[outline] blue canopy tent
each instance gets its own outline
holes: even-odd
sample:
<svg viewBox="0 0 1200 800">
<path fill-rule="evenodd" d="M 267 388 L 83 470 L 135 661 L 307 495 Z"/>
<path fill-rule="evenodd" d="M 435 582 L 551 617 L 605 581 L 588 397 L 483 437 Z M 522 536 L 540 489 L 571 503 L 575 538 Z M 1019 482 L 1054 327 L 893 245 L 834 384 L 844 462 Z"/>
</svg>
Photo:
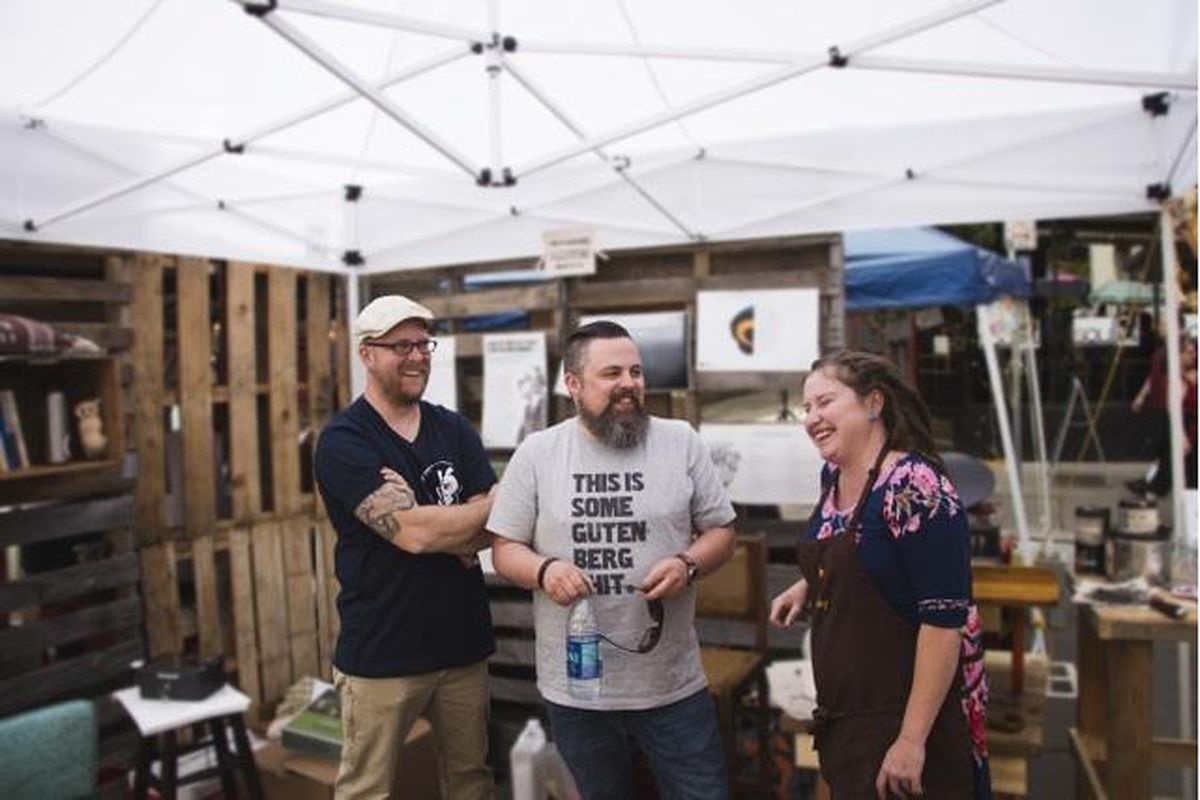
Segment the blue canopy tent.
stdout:
<svg viewBox="0 0 1200 800">
<path fill-rule="evenodd" d="M 1029 552 L 1029 535 L 1013 438 L 1009 423 L 995 343 L 992 337 L 990 303 L 1003 295 L 1028 298 L 1031 284 L 1023 266 L 934 228 L 904 228 L 847 232 L 843 235 L 845 259 L 845 299 L 847 311 L 951 305 L 974 306 L 979 314 L 981 336 L 1006 463 L 1013 504 L 1022 550 Z M 1039 481 L 1043 504 L 1043 527 L 1049 526 L 1049 479 L 1046 464 L 1040 395 L 1036 383 L 1036 363 L 1032 348 L 1019 348 L 1013 355 L 1021 360 L 1029 380 L 1039 464 Z"/>
<path fill-rule="evenodd" d="M 848 232 L 844 234 L 846 309 L 852 311 L 886 308 L 908 308 L 939 305 L 975 305 L 989 303 L 1002 294 L 1028 298 L 1031 284 L 1021 265 L 933 228 L 902 228 Z"/>
</svg>

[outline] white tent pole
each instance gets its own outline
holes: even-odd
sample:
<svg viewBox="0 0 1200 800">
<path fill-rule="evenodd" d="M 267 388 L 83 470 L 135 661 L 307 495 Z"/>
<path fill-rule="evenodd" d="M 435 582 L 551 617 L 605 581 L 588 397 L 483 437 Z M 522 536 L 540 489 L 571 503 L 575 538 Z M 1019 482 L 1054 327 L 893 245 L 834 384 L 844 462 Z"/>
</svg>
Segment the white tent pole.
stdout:
<svg viewBox="0 0 1200 800">
<path fill-rule="evenodd" d="M 345 104 L 359 97 L 355 91 L 342 93 L 297 113 L 260 127 L 239 137 L 232 137 L 195 155 L 190 156 L 158 171 L 140 176 L 77 202 L 55 213 L 31 221 L 35 228 L 42 228 L 70 217 L 206 162 L 227 152 L 228 147 L 238 148 L 257 139 L 285 129 Z M 415 76 L 468 55 L 470 50 L 455 48 L 454 53 L 444 53 L 404 69 L 379 84 L 384 87 Z"/>
<path fill-rule="evenodd" d="M 321 17 L 338 19 L 431 36 L 474 42 L 484 42 L 490 38 L 488 33 L 480 30 L 405 16 L 368 10 L 313 0 L 276 0 L 277 9 Z M 254 5 L 244 0 L 233 0 L 244 6 Z"/>
<path fill-rule="evenodd" d="M 123 196 L 151 184 L 162 180 L 218 157 L 226 152 L 222 146 L 218 146 L 175 163 L 170 167 L 154 174 L 136 176 L 114 187 L 92 195 L 43 218 L 29 221 L 37 229 L 43 228 Z"/>
<path fill-rule="evenodd" d="M 473 179 L 478 179 L 480 171 L 467 157 L 431 130 L 402 110 L 382 92 L 356 74 L 292 25 L 280 19 L 273 13 L 259 17 L 263 23 L 294 45 L 340 80 L 352 88 L 403 127 L 408 130 L 468 174 Z"/>
<path fill-rule="evenodd" d="M 489 0 L 488 5 L 489 24 L 493 33 L 489 45 L 485 46 L 485 70 L 488 76 L 490 164 L 492 181 L 501 183 L 503 164 L 501 75 L 504 61 L 500 44 L 498 0 Z"/>
<path fill-rule="evenodd" d="M 1013 513 L 1018 532 L 1018 544 L 1020 553 L 1027 559 L 1032 555 L 1030 538 L 1022 487 L 1014 450 L 1002 382 L 991 325 L 993 312 L 989 305 L 978 305 L 976 309 L 981 346 L 984 352 L 1002 445 L 1004 451 L 1009 485 L 1013 506 Z"/>
<path fill-rule="evenodd" d="M 694 240 L 698 240 L 703 238 L 700 234 L 694 231 L 653 196 L 637 181 L 629 174 L 626 165 L 613 165 L 610 157 L 598 145 L 591 150 L 605 163 L 611 165 L 620 178 L 634 191 L 685 235 Z M 581 140 L 586 140 L 587 136 L 581 128 L 567 115 L 565 111 L 546 94 L 519 68 L 510 60 L 506 60 L 505 66 L 510 75 L 566 127 Z"/>
<path fill-rule="evenodd" d="M 358 348 L 353 333 L 353 324 L 360 310 L 360 288 L 361 277 L 356 273 L 349 273 L 347 277 L 346 307 L 349 336 L 347 356 L 349 360 L 351 389 L 350 393 L 352 399 L 357 398 L 365 390 L 365 369 L 358 355 Z"/>
<path fill-rule="evenodd" d="M 287 228 L 280 224 L 254 215 L 228 202 L 199 193 L 169 180 L 164 180 L 163 185 L 189 198 L 211 205 L 219 205 L 220 209 L 233 215 L 247 222 L 261 227 L 315 249 L 326 249 L 324 245 Z M 37 130 L 63 146 L 100 164 L 131 174 L 136 174 L 136 170 L 105 155 L 97 152 L 74 138 L 61 132 L 42 125 Z"/>
<path fill-rule="evenodd" d="M 1019 66 L 919 59 L 897 56 L 867 54 L 852 59 L 846 67 L 869 70 L 921 73 L 968 77 L 1089 85 L 1125 86 L 1133 88 L 1177 89 L 1194 92 L 1198 86 L 1195 74 L 1125 71 L 1115 71 L 1075 68 Z"/>
<path fill-rule="evenodd" d="M 1160 211 L 1160 249 L 1162 253 L 1162 276 L 1164 292 L 1164 311 L 1166 335 L 1168 405 L 1170 424 L 1173 513 L 1174 527 L 1178 537 L 1184 529 L 1185 515 L 1184 496 L 1185 482 L 1184 469 L 1182 405 L 1183 401 L 1181 367 L 1179 348 L 1180 343 L 1178 265 L 1172 217 L 1165 207 Z"/>
<path fill-rule="evenodd" d="M 1049 470 L 1049 463 L 1045 431 L 1042 400 L 1040 391 L 1037 354 L 1034 348 L 1032 319 L 1028 317 L 1028 304 L 1025 308 L 1029 334 L 1029 340 L 1023 348 L 1023 353 L 1026 360 L 1026 372 L 1031 408 L 1032 435 L 1037 461 L 1036 469 L 1041 503 L 1041 515 L 1040 526 L 1047 545 L 1050 540 L 1051 534 L 1054 529 Z"/>
<path fill-rule="evenodd" d="M 552 153 L 519 168 L 515 172 L 518 177 L 523 177 L 570 159 L 595 147 L 612 143 L 667 124 L 707 109 L 742 97 L 823 67 L 829 63 L 829 55 L 789 65 L 726 89 L 703 96 L 692 101 L 620 127 L 568 148 Z M 847 46 L 841 55 L 848 57 L 872 48 L 882 46 L 971 14 L 1001 1 L 999 0 L 966 0 L 939 11 L 860 39 Z"/>
<path fill-rule="evenodd" d="M 995 63 L 976 63 L 886 55 L 860 54 L 849 60 L 845 68 L 1018 80 L 1165 89 L 1196 90 L 1196 76 L 1185 73 L 1166 73 L 1142 71 L 1119 71 L 1081 68 L 1041 67 Z M 687 47 L 657 44 L 568 42 L 521 39 L 519 51 L 578 56 L 617 57 L 633 57 L 718 62 L 788 64 L 820 59 L 828 60 L 828 55 L 804 52 L 725 48 Z"/>
<path fill-rule="evenodd" d="M 1182 416 L 1183 399 L 1180 348 L 1178 258 L 1175 246 L 1174 226 L 1172 217 L 1165 205 L 1161 208 L 1159 224 L 1164 294 L 1167 365 L 1167 396 L 1170 431 L 1170 453 L 1172 476 L 1172 499 L 1174 538 L 1174 556 L 1177 563 L 1181 563 L 1180 555 L 1193 545 L 1187 542 L 1187 508 L 1184 497 L 1185 485 L 1183 444 L 1185 440 Z M 1180 641 L 1177 652 L 1180 738 L 1186 739 L 1191 736 L 1192 718 L 1190 659 L 1187 643 Z M 1194 796 L 1194 773 L 1189 769 L 1183 770 L 1185 796 Z M 1194 451 L 1189 457 L 1196 458 Z"/>
</svg>

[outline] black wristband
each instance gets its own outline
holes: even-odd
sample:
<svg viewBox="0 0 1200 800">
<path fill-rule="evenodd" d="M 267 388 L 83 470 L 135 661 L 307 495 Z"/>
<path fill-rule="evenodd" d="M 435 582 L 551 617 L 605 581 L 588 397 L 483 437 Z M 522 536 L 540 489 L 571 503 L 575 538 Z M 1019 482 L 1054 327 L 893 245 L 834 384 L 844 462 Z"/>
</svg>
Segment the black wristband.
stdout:
<svg viewBox="0 0 1200 800">
<path fill-rule="evenodd" d="M 541 564 L 538 569 L 536 579 L 537 585 L 540 590 L 545 590 L 544 583 L 545 574 L 550 564 L 559 561 L 560 559 L 556 557 L 547 557 Z"/>
</svg>

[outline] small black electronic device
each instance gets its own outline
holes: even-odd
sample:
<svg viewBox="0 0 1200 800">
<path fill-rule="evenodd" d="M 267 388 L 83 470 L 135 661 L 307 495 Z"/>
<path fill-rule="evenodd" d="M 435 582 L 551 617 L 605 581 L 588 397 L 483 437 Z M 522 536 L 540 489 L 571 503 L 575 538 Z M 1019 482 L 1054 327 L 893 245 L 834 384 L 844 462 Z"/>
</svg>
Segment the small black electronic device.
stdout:
<svg viewBox="0 0 1200 800">
<path fill-rule="evenodd" d="M 205 660 L 194 656 L 161 656 L 147 662 L 137 670 L 137 682 L 141 697 L 151 699 L 194 701 L 206 699 L 225 684 L 222 657 L 216 656 Z"/>
</svg>

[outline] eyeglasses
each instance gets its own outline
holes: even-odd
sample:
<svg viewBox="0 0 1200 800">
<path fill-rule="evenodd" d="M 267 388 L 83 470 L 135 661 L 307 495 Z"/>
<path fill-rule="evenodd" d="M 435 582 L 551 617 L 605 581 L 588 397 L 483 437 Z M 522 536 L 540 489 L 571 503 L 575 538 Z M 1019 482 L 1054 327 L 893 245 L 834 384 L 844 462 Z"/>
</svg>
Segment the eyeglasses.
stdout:
<svg viewBox="0 0 1200 800">
<path fill-rule="evenodd" d="M 662 599 L 647 600 L 647 610 L 652 622 L 651 626 L 644 632 L 639 643 L 635 648 L 631 648 L 614 641 L 603 633 L 599 634 L 600 638 L 617 648 L 631 653 L 644 654 L 649 652 L 655 648 L 660 639 L 664 615 Z"/>
<path fill-rule="evenodd" d="M 394 342 L 381 342 L 367 341 L 362 344 L 366 346 L 388 349 L 396 356 L 407 357 L 415 350 L 424 355 L 430 355 L 436 350 L 437 341 L 432 339 L 422 340 L 401 340 Z"/>
</svg>

